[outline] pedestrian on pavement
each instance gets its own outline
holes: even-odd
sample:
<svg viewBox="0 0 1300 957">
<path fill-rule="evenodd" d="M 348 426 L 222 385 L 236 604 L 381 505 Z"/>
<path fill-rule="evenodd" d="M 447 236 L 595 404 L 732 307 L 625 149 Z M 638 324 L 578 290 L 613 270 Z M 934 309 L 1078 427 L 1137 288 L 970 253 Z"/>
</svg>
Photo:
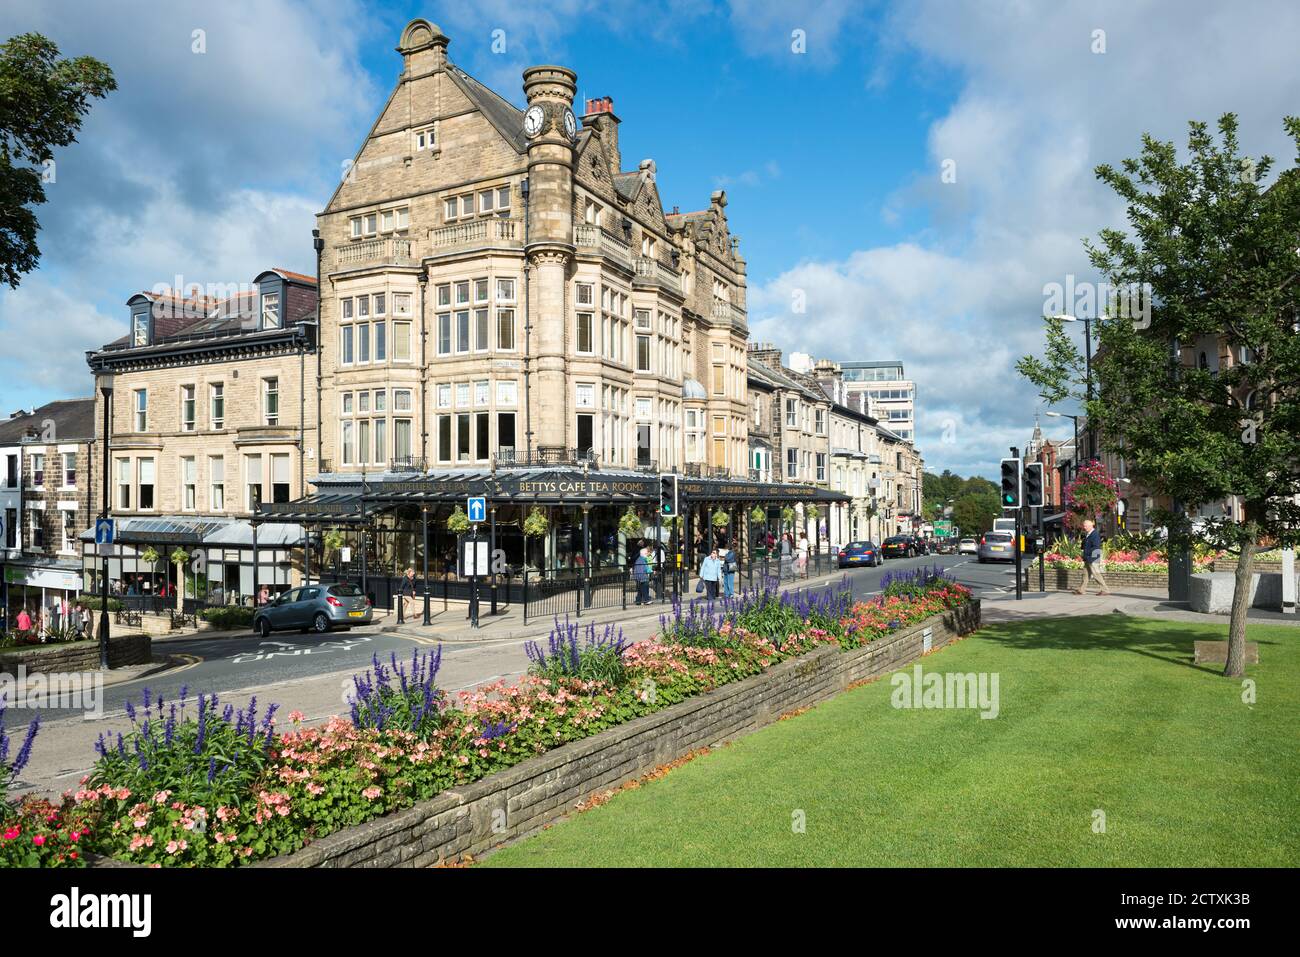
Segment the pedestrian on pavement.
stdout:
<svg viewBox="0 0 1300 957">
<path fill-rule="evenodd" d="M 720 580 L 722 575 L 722 562 L 719 557 L 718 548 L 713 548 L 703 560 L 699 572 L 700 580 L 704 582 L 707 598 L 712 600 L 718 597 Z"/>
<path fill-rule="evenodd" d="M 650 578 L 651 574 L 650 551 L 649 546 L 643 546 L 638 553 L 632 568 L 632 575 L 636 585 L 636 594 L 635 605 L 651 604 L 650 593 Z"/>
<path fill-rule="evenodd" d="M 807 577 L 808 561 L 810 548 L 806 534 L 801 534 L 796 552 L 796 574 L 800 577 Z"/>
<path fill-rule="evenodd" d="M 257 605 L 266 605 L 269 600 L 269 589 L 267 585 L 263 584 L 260 588 L 257 598 Z"/>
<path fill-rule="evenodd" d="M 722 555 L 723 567 L 722 571 L 723 593 L 725 598 L 731 598 L 735 591 L 735 583 L 738 565 L 735 551 L 725 545 Z"/>
<path fill-rule="evenodd" d="M 16 623 L 18 632 L 24 636 L 32 631 L 33 623 L 26 606 L 24 604 L 21 608 L 18 614 Z"/>
<path fill-rule="evenodd" d="M 404 622 L 411 615 L 415 597 L 415 573 L 413 567 L 408 567 L 404 574 L 400 588 L 399 609 L 399 620 Z"/>
<path fill-rule="evenodd" d="M 1084 519 L 1083 530 L 1085 534 L 1082 550 L 1084 565 L 1084 573 L 1082 582 L 1079 588 L 1075 590 L 1075 595 L 1085 595 L 1090 578 L 1095 579 L 1099 587 L 1099 594 L 1104 596 L 1111 594 L 1102 573 L 1103 553 L 1100 531 L 1096 529 L 1093 519 Z"/>
</svg>

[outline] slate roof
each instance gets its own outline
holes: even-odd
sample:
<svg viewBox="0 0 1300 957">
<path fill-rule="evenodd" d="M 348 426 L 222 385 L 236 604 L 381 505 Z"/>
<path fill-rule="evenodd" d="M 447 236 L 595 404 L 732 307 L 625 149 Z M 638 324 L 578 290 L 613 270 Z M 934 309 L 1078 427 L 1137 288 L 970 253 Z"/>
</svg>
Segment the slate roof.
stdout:
<svg viewBox="0 0 1300 957">
<path fill-rule="evenodd" d="M 523 112 L 511 103 L 455 65 L 448 64 L 447 73 L 474 105 L 515 149 L 520 154 L 527 153 L 527 141 L 523 132 Z"/>
<path fill-rule="evenodd" d="M 86 398 L 57 400 L 35 409 L 27 414 L 0 421 L 0 444 L 9 445 L 21 443 L 28 429 L 41 430 L 43 421 L 51 420 L 55 423 L 55 443 L 72 443 L 95 439 L 95 398 Z"/>
</svg>

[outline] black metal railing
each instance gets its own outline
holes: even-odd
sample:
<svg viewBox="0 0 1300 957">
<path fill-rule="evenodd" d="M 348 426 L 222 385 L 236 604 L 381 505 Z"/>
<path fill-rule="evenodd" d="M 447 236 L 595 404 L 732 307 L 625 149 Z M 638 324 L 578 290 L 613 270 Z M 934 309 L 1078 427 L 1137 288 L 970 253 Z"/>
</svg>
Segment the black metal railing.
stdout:
<svg viewBox="0 0 1300 957">
<path fill-rule="evenodd" d="M 524 570 L 520 577 L 520 595 L 523 619 L 526 624 L 531 619 L 569 615 L 577 617 L 596 609 L 627 608 L 630 594 L 635 604 L 637 590 L 630 566 L 620 567 L 599 567 L 591 570 L 569 569 Z M 661 563 L 655 569 L 650 582 L 651 600 L 666 601 L 665 573 Z"/>
<path fill-rule="evenodd" d="M 426 457 L 407 455 L 392 458 L 389 463 L 389 470 L 395 472 L 406 472 L 413 471 L 424 472 L 429 469 Z"/>
<path fill-rule="evenodd" d="M 638 456 L 634 466 L 635 470 L 655 473 L 659 471 L 657 460 Z"/>
<path fill-rule="evenodd" d="M 550 447 L 541 447 L 530 452 L 523 450 L 501 450 L 494 457 L 494 465 L 499 468 L 524 467 L 576 466 L 586 465 L 591 468 L 597 468 L 600 460 L 593 449 L 585 449 Z"/>
</svg>

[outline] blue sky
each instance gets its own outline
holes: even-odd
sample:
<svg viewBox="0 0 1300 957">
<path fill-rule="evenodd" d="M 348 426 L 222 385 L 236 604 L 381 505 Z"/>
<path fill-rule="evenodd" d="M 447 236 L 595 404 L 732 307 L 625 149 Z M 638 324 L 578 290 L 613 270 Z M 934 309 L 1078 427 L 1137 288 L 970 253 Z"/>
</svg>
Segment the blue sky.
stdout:
<svg viewBox="0 0 1300 957">
<path fill-rule="evenodd" d="M 992 474 L 1007 445 L 1026 441 L 1039 401 L 1010 369 L 1015 358 L 1040 344 L 1044 283 L 1091 279 L 1079 241 L 1104 225 L 1122 225 L 1122 208 L 1094 181 L 1093 166 L 1135 154 L 1142 131 L 1182 142 L 1188 118 L 1211 120 L 1229 108 L 1241 114 L 1243 146 L 1290 163 L 1280 119 L 1300 101 L 1300 71 L 1292 49 L 1300 14 L 1294 3 L 1016 2 L 698 2 L 646 0 L 372 4 L 351 0 L 102 4 L 52 0 L 38 7 L 0 9 L 0 36 L 36 29 L 56 39 L 66 54 L 95 54 L 115 68 L 122 88 L 95 108 L 78 143 L 62 152 L 42 217 L 43 264 L 16 292 L 0 291 L 0 413 L 91 390 L 83 352 L 122 333 L 127 296 L 182 275 L 187 281 L 246 282 L 270 264 L 311 272 L 312 220 L 382 104 L 401 65 L 392 47 L 412 16 L 431 18 L 451 37 L 451 59 L 517 103 L 523 66 L 557 61 L 578 71 L 580 97 L 611 95 L 620 119 L 624 166 L 653 157 L 666 204 L 699 209 L 720 186 L 749 268 L 752 337 L 832 359 L 901 359 L 918 382 L 919 440 L 929 469 Z M 796 293 L 809 302 L 806 316 L 790 313 Z M 205 52 L 194 53 L 195 30 L 202 30 Z"/>
</svg>

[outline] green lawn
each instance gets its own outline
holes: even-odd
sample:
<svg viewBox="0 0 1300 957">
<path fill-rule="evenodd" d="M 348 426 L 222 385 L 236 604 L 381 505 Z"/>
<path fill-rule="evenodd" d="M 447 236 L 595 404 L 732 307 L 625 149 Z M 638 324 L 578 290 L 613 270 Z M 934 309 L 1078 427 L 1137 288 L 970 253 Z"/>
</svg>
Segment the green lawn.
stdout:
<svg viewBox="0 0 1300 957">
<path fill-rule="evenodd" d="M 863 865 L 894 866 L 1297 866 L 1300 856 L 1300 628 L 1252 626 L 1249 637 L 1260 644 L 1260 664 L 1248 667 L 1258 697 L 1252 706 L 1242 702 L 1242 681 L 1223 679 L 1220 666 L 1193 666 L 1193 640 L 1225 637 L 1227 628 L 1110 616 L 992 626 L 923 661 L 925 671 L 999 673 L 1000 715 L 989 721 L 974 710 L 904 710 L 891 707 L 891 682 L 884 678 L 754 734 L 485 858 L 483 866 Z M 1105 833 L 1094 833 L 1094 810 L 1105 811 Z M 799 810 L 806 816 L 805 833 L 795 833 L 791 823 Z"/>
</svg>

